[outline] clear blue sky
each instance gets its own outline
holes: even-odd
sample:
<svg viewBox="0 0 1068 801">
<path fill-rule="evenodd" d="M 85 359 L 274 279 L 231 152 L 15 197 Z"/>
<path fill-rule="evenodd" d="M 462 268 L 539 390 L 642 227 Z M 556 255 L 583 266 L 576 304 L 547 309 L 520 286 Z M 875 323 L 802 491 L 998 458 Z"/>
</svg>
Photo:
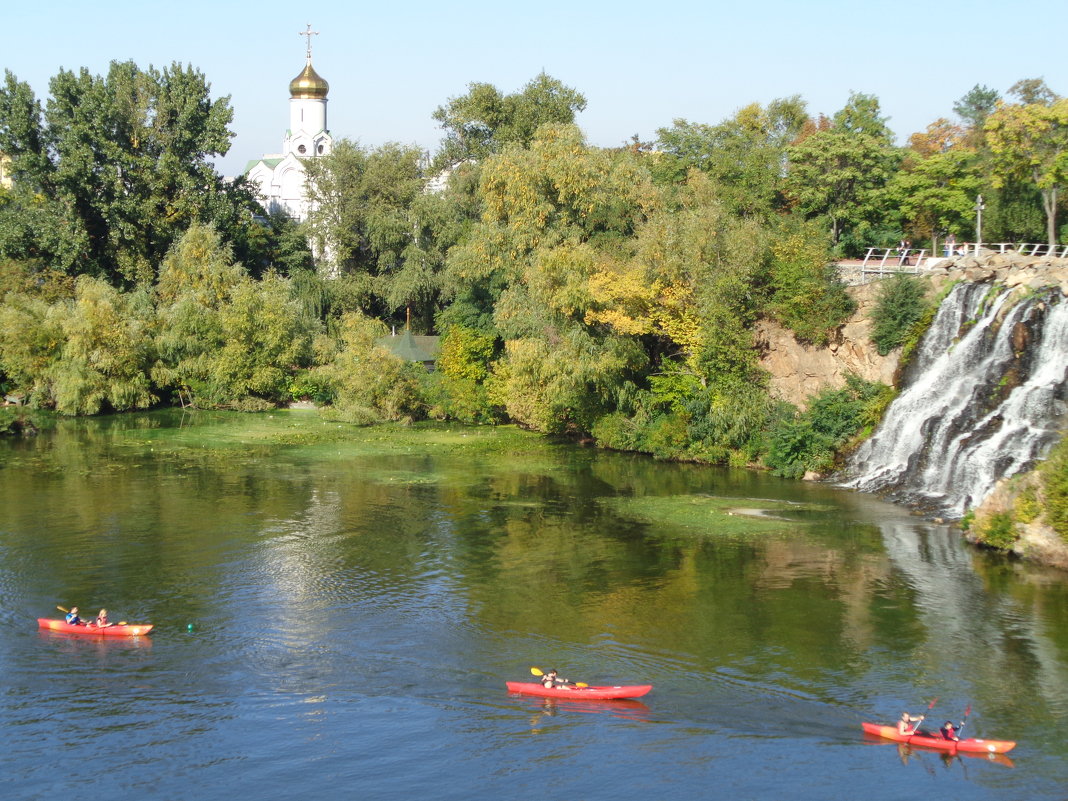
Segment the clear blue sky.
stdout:
<svg viewBox="0 0 1068 801">
<path fill-rule="evenodd" d="M 0 64 L 46 98 L 49 79 L 62 67 L 104 74 L 111 59 L 161 67 L 177 61 L 198 67 L 211 83 L 213 97 L 229 95 L 235 112 L 233 146 L 217 166 L 226 174 L 238 173 L 249 159 L 278 150 L 288 122 L 288 83 L 304 66 L 304 38 L 298 35 L 309 22 L 320 35 L 312 38 L 315 69 L 330 83 L 328 117 L 331 133 L 373 147 L 391 140 L 435 150 L 442 134 L 430 114 L 475 81 L 492 83 L 505 92 L 516 91 L 542 70 L 587 95 L 588 107 L 577 119 L 592 145 L 615 146 L 637 134 L 647 141 L 676 118 L 717 124 L 745 105 L 799 93 L 812 114 L 837 112 L 853 90 L 876 95 L 901 142 L 940 116 L 952 117 L 952 104 L 978 83 L 1004 93 L 1017 79 L 1042 77 L 1057 94 L 1068 95 L 1068 64 L 1057 36 L 1068 28 L 1068 2 L 1057 0 L 903 2 L 880 4 L 859 0 L 654 2 L 555 0 L 512 5 L 500 2 L 401 2 L 300 4 L 270 0 L 254 3 L 194 0 L 172 3 L 55 1 L 6 4 Z"/>
</svg>

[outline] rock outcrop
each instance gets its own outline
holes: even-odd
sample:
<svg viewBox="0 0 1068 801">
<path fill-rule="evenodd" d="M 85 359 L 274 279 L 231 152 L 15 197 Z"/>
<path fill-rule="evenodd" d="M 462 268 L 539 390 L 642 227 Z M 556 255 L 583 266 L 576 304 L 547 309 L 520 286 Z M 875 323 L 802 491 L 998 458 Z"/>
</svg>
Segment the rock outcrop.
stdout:
<svg viewBox="0 0 1068 801">
<path fill-rule="evenodd" d="M 1044 520 L 1041 512 L 1032 519 L 1019 520 L 1021 499 L 1030 495 L 1040 511 L 1045 506 L 1041 482 L 1037 470 L 1024 475 L 1001 481 L 975 511 L 965 538 L 972 542 L 983 543 L 983 534 L 996 516 L 1001 515 L 1013 520 L 1014 532 L 1017 538 L 1011 547 L 1013 553 L 1024 559 L 1068 570 L 1068 543 L 1051 527 Z"/>
<path fill-rule="evenodd" d="M 857 304 L 857 310 L 836 333 L 832 341 L 826 347 L 814 347 L 798 343 L 791 332 L 773 321 L 761 321 L 756 328 L 756 343 L 762 354 L 761 365 L 770 375 L 770 388 L 773 396 L 804 409 L 809 399 L 826 388 L 840 388 L 844 386 L 846 373 L 854 373 L 866 380 L 892 384 L 900 353 L 896 351 L 881 357 L 871 339 L 871 313 L 877 298 L 877 282 L 846 288 Z"/>
</svg>

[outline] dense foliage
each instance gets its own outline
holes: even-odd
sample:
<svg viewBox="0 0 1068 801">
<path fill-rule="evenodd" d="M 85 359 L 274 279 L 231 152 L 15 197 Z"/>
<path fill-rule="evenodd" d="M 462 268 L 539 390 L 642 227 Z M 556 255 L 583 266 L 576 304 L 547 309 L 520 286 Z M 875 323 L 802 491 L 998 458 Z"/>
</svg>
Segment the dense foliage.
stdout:
<svg viewBox="0 0 1068 801">
<path fill-rule="evenodd" d="M 1068 441 L 1062 441 L 1054 450 L 1049 459 L 1042 469 L 1042 482 L 1046 502 L 1045 509 L 1045 520 L 1068 543 Z"/>
<path fill-rule="evenodd" d="M 899 274 L 883 282 L 880 286 L 876 305 L 872 313 L 872 322 L 873 328 L 871 337 L 881 355 L 886 355 L 893 349 L 904 344 L 914 328 L 924 317 L 929 305 L 926 300 L 927 287 L 919 278 L 905 274 Z"/>
<path fill-rule="evenodd" d="M 312 213 L 305 224 L 263 213 L 242 180 L 224 181 L 209 161 L 229 148 L 229 99 L 212 100 L 203 75 L 179 64 L 161 71 L 116 61 L 104 77 L 60 71 L 44 106 L 10 72 L 0 94 L 0 151 L 10 156 L 14 187 L 0 190 L 0 388 L 23 395 L 31 407 L 82 415 L 169 402 L 253 410 L 304 397 L 330 406 L 329 414 L 355 422 L 439 417 L 478 423 L 512 421 L 539 431 L 593 438 L 601 445 L 669 458 L 768 467 L 788 477 L 833 468 L 838 454 L 881 415 L 889 390 L 856 379 L 811 399 L 804 413 L 770 397 L 752 332 L 759 319 L 775 320 L 806 345 L 825 346 L 855 307 L 831 265 L 869 246 L 971 234 L 976 193 L 987 198 L 987 238 L 1034 240 L 1053 231 L 1063 170 L 1064 103 L 1040 81 L 1023 81 L 1011 90 L 1016 104 L 979 85 L 954 106 L 960 124 L 939 120 L 898 148 L 875 97 L 857 92 L 832 116 L 811 116 L 798 96 L 747 106 L 717 125 L 677 120 L 656 141 L 606 149 L 589 145 L 574 119 L 587 105 L 584 95 L 543 73 L 512 95 L 478 82 L 433 112 L 445 135 L 436 155 L 393 142 L 372 149 L 341 139 L 330 155 L 307 162 Z M 884 285 L 876 315 L 876 342 L 883 353 L 907 340 L 929 310 L 917 281 L 899 278 Z M 391 328 L 441 335 L 436 371 L 399 352 Z"/>
</svg>

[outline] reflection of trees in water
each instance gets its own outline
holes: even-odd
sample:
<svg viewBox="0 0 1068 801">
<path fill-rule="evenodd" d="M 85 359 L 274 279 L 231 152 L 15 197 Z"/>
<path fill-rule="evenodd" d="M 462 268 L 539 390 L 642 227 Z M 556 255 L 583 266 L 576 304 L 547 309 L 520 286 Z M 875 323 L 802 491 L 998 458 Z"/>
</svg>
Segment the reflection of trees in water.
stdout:
<svg viewBox="0 0 1068 801">
<path fill-rule="evenodd" d="M 988 697 L 983 712 L 990 719 L 1011 722 L 1016 729 L 1041 706 L 1068 711 L 1068 611 L 1068 583 L 1048 569 L 1022 564 L 969 545 L 954 527 L 926 522 L 899 509 L 851 496 L 858 505 L 868 508 L 879 525 L 886 552 L 885 574 L 873 583 L 873 605 L 892 603 L 904 624 L 894 629 L 883 628 L 876 643 L 899 656 L 902 673 L 912 681 L 935 687 L 947 676 L 964 677 L 973 686 L 1005 688 L 995 697 Z"/>
</svg>

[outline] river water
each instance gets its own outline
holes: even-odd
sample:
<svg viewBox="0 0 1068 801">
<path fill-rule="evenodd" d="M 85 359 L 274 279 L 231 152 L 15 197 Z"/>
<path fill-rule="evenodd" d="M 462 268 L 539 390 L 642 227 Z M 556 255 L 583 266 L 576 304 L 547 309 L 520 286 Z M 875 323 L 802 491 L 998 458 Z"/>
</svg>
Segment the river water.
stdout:
<svg viewBox="0 0 1068 801">
<path fill-rule="evenodd" d="M 973 550 L 955 532 L 863 494 L 746 472 L 671 464 L 555 443 L 506 428 L 356 428 L 328 423 L 309 411 L 259 415 L 159 412 L 61 424 L 33 438 L 0 441 L 0 596 L 9 630 L 0 644 L 3 797 L 17 799 L 649 799 L 666 798 L 801 799 L 1068 798 L 1068 576 Z M 861 720 L 891 721 L 905 709 L 919 715 L 935 697 L 932 722 L 959 718 L 970 705 L 966 734 L 1019 741 L 1010 759 L 952 758 L 864 738 Z M 592 684 L 653 683 L 654 690 L 638 702 L 554 702 L 507 694 L 504 681 L 527 679 L 533 666 Z M 156 626 L 150 637 L 107 641 L 39 632 L 35 620 L 70 605 Z"/>
</svg>

